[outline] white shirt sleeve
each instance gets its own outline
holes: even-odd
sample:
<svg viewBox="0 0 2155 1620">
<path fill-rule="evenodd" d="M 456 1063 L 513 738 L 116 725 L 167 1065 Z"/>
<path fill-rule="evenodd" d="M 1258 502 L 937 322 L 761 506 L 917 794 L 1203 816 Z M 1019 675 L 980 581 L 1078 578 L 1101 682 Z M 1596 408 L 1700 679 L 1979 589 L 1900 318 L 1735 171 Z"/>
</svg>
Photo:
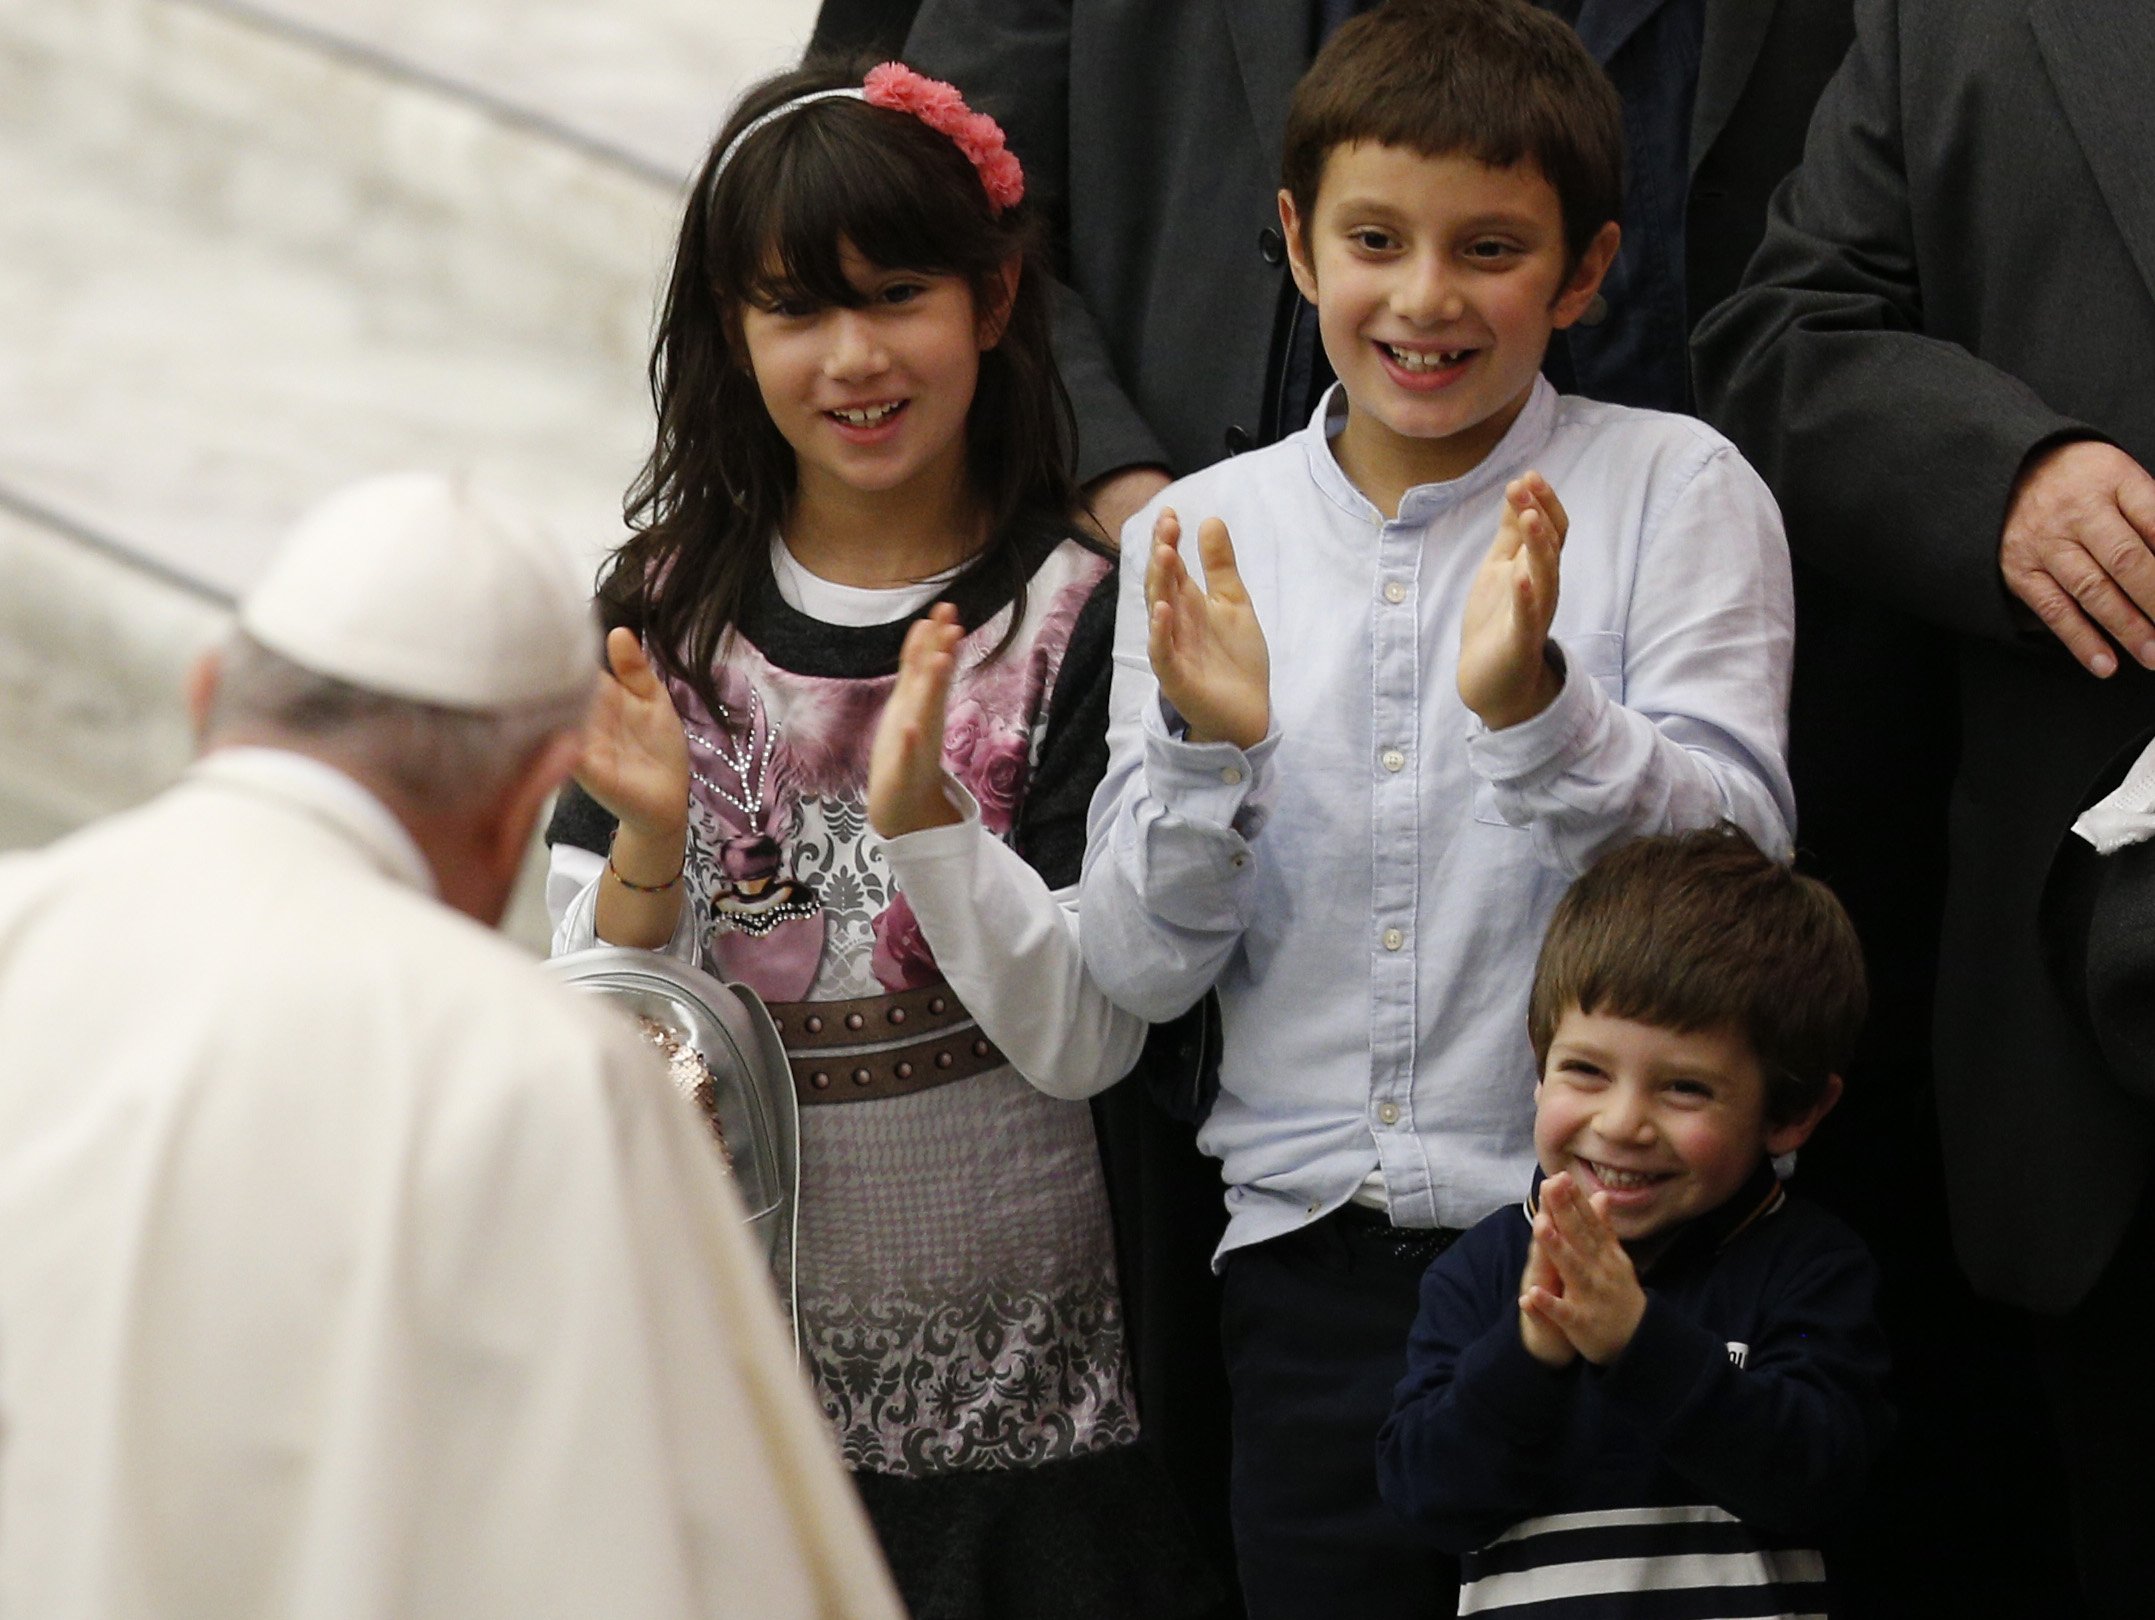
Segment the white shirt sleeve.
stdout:
<svg viewBox="0 0 2155 1620">
<path fill-rule="evenodd" d="M 1250 843 L 1264 823 L 1270 790 L 1269 763 L 1279 744 L 1278 726 L 1248 752 L 1224 742 L 1191 743 L 1168 718 L 1148 653 L 1142 568 L 1125 567 L 1118 602 L 1110 708 L 1108 769 L 1091 803 L 1082 884 L 1085 955 L 1095 977 L 1117 1004 L 1155 1022 L 1180 1016 L 1211 987 L 1240 942 L 1255 905 L 1255 866 Z M 1124 526 L 1126 556 L 1145 556 L 1158 499 Z M 1182 547 L 1194 578 L 1202 578 L 1192 539 Z"/>
<path fill-rule="evenodd" d="M 885 840 L 881 846 L 899 889 L 906 897 L 945 978 L 1019 1074 L 1047 1095 L 1077 1100 L 1098 1093 L 1122 1078 L 1136 1061 L 1147 1034 L 1145 1021 L 1115 1006 L 1086 969 L 1080 945 L 1076 886 L 1054 891 L 1014 850 L 985 832 L 970 794 L 953 782 L 947 789 L 963 820 Z"/>
<path fill-rule="evenodd" d="M 1538 859 L 1559 871 L 1581 873 L 1605 848 L 1624 839 L 1734 822 L 1768 853 L 1786 859 L 1792 850 L 1795 809 L 1785 758 L 1793 643 L 1792 580 L 1779 512 L 1762 480 L 1726 445 L 1691 479 L 1643 545 L 1624 632 L 1559 640 L 1567 670 L 1560 695 L 1542 715 L 1495 733 L 1470 720 L 1468 754 L 1504 822 L 1531 830 Z M 1603 657 L 1620 643 L 1621 659 Z"/>
<path fill-rule="evenodd" d="M 550 846 L 544 898 L 554 929 L 548 954 L 556 957 L 606 944 L 596 933 L 596 900 L 606 865 L 606 857 L 565 841 Z M 690 898 L 685 895 L 674 933 L 662 953 L 692 965 L 699 965 L 697 908 Z"/>
</svg>

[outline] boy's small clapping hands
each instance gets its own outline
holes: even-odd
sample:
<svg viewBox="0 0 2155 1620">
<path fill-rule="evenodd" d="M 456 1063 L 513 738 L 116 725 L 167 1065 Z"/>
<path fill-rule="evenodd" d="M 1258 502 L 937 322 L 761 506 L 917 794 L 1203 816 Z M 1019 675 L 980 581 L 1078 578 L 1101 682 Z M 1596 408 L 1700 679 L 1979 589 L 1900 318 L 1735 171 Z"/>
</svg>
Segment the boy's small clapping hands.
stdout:
<svg viewBox="0 0 2155 1620">
<path fill-rule="evenodd" d="M 1544 649 L 1558 600 L 1560 555 L 1569 520 L 1550 483 L 1532 470 L 1506 486 L 1498 532 L 1471 585 L 1463 616 L 1458 681 L 1462 701 L 1493 731 L 1519 724 L 1543 712 L 1556 698 L 1562 682 Z"/>
<path fill-rule="evenodd" d="M 1144 586 L 1148 611 L 1148 654 L 1163 696 L 1183 718 L 1190 742 L 1224 741 L 1246 750 L 1263 740 L 1270 726 L 1269 657 L 1266 641 L 1236 567 L 1233 549 L 1225 524 L 1215 517 L 1201 523 L 1197 541 L 1206 582 L 1201 590 L 1178 555 L 1181 532 L 1178 514 L 1167 508 L 1157 518 Z"/>
<path fill-rule="evenodd" d="M 1520 1331 L 1527 1350 L 1546 1365 L 1562 1368 L 1578 1355 L 1597 1365 L 1607 1365 L 1628 1346 L 1645 1312 L 1646 1298 L 1631 1260 L 1606 1217 L 1606 1193 L 1588 1197 L 1568 1172 L 1561 1172 L 1543 1180 L 1520 1296 Z"/>
</svg>

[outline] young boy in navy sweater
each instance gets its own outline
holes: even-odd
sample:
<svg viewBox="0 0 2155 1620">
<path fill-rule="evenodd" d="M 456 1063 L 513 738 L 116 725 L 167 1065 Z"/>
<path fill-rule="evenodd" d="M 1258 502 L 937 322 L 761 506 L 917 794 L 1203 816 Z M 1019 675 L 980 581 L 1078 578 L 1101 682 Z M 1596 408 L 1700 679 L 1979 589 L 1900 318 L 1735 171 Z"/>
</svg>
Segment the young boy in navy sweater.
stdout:
<svg viewBox="0 0 2155 1620">
<path fill-rule="evenodd" d="M 1887 1356 L 1873 1314 L 1874 1268 L 1860 1240 L 1834 1217 L 1783 1192 L 1771 1161 L 1798 1149 L 1835 1102 L 1866 1001 L 1861 953 L 1846 915 L 1827 889 L 1761 854 L 1740 832 L 1719 830 L 1635 841 L 1604 858 L 1574 886 L 1551 921 L 1530 994 L 1529 1030 L 1537 1062 L 1534 1194 L 1482 1221 L 1427 1270 L 1403 1381 L 1379 1443 L 1380 1482 L 1393 1510 L 1464 1556 L 1460 1613 L 1656 1617 L 1814 1615 L 1826 1612 L 1819 1530 L 1857 1495 L 1890 1421 L 1881 1394 Z"/>
</svg>

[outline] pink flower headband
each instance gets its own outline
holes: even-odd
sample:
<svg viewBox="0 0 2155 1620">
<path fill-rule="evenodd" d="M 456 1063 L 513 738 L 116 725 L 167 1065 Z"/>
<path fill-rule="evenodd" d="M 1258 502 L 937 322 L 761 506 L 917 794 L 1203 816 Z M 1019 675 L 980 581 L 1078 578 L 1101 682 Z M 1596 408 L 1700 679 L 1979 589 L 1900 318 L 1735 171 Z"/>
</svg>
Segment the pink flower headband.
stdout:
<svg viewBox="0 0 2155 1620">
<path fill-rule="evenodd" d="M 1024 194 L 1024 175 L 1018 159 L 1008 148 L 1001 127 L 989 116 L 972 112 L 955 86 L 925 76 L 894 60 L 871 69 L 861 86 L 813 91 L 784 102 L 753 119 L 722 151 L 712 172 L 715 181 L 750 138 L 769 124 L 804 106 L 831 99 L 856 99 L 887 110 L 908 113 L 955 142 L 977 171 L 993 211 L 998 214 L 1019 202 Z"/>
</svg>

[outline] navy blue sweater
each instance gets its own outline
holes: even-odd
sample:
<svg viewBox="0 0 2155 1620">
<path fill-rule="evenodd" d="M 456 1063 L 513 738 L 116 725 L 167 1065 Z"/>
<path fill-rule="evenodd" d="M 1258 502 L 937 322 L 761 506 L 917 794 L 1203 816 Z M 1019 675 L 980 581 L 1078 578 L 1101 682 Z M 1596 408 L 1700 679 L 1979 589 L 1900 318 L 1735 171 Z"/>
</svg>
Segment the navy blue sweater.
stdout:
<svg viewBox="0 0 2155 1620">
<path fill-rule="evenodd" d="M 1570 1539 L 1568 1557 L 1645 1560 L 1713 1545 L 1786 1548 L 1809 1541 L 1857 1496 L 1891 1423 L 1881 1392 L 1888 1360 L 1873 1313 L 1875 1269 L 1861 1241 L 1831 1214 L 1782 1194 L 1765 1164 L 1728 1203 L 1683 1227 L 1643 1274 L 1648 1306 L 1630 1346 L 1605 1368 L 1578 1359 L 1562 1370 L 1544 1367 L 1522 1345 L 1517 1302 L 1531 1234 L 1530 1214 L 1514 1206 L 1483 1220 L 1429 1267 L 1394 1409 L 1379 1437 L 1379 1474 L 1387 1504 L 1446 1548 L 1468 1554 L 1464 1575 L 1517 1563 L 1522 1522 L 1553 1519 Z M 1513 1550 L 1472 1555 L 1508 1531 Z"/>
</svg>

